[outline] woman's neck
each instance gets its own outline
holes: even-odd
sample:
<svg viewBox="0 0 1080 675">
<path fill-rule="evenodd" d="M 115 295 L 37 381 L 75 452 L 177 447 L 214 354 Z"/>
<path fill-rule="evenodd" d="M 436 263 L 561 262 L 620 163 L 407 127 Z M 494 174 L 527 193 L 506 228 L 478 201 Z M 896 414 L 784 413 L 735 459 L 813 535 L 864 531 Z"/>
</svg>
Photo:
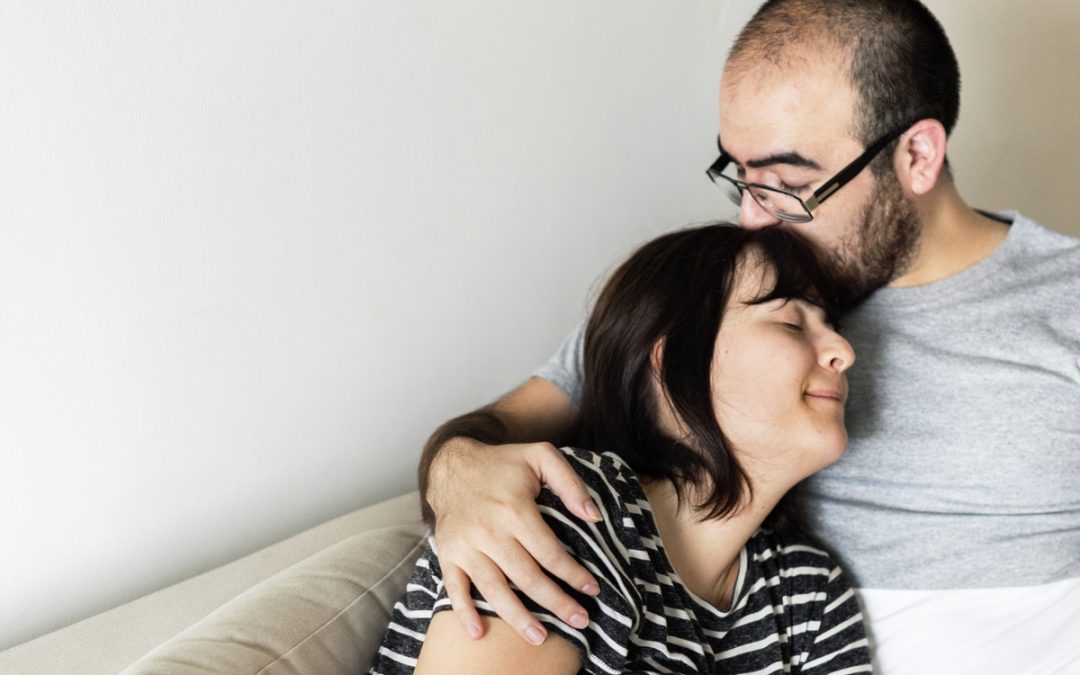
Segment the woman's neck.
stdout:
<svg viewBox="0 0 1080 675">
<path fill-rule="evenodd" d="M 651 480 L 642 477 L 642 484 L 653 513 L 665 551 L 676 573 L 691 592 L 724 612 L 730 608 L 739 572 L 740 554 L 746 543 L 761 525 L 784 493 L 774 496 L 754 491 L 752 499 L 735 513 L 722 519 L 701 520 L 692 507 L 695 498 L 693 494 L 685 497 L 680 508 L 673 483 L 665 480 Z"/>
</svg>

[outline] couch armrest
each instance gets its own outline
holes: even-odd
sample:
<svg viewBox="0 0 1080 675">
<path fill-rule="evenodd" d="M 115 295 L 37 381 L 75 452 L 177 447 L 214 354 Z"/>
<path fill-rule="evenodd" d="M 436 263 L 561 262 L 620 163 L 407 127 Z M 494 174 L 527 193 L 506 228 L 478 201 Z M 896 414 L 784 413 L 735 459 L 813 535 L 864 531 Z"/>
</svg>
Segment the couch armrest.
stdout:
<svg viewBox="0 0 1080 675">
<path fill-rule="evenodd" d="M 210 673 L 277 675 L 304 675 L 314 673 L 330 675 L 353 675 L 367 671 L 391 615 L 393 604 L 404 590 L 417 559 L 426 545 L 426 528 L 420 523 L 386 528 L 356 535 L 294 566 L 249 590 L 154 650 L 124 671 L 122 675 L 202 675 Z"/>
<path fill-rule="evenodd" d="M 419 496 L 413 492 L 338 517 L 217 568 L 78 622 L 0 653 L 0 672 L 24 675 L 53 675 L 57 673 L 79 673 L 83 675 L 114 675 L 153 648 L 176 635 L 231 599 L 290 566 L 355 534 L 389 526 L 420 523 Z"/>
</svg>

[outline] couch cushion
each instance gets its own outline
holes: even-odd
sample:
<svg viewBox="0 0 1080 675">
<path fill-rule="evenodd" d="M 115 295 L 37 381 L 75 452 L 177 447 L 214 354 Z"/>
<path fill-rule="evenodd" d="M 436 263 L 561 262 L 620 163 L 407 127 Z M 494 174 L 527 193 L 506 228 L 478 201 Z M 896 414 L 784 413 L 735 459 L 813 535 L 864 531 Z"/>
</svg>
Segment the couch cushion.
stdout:
<svg viewBox="0 0 1080 675">
<path fill-rule="evenodd" d="M 250 589 L 154 650 L 124 671 L 122 675 L 189 675 L 213 673 L 276 675 L 345 674 L 354 675 L 367 670 L 387 624 L 395 601 L 402 592 L 418 557 L 426 544 L 426 526 L 417 523 L 384 528 L 355 535 L 301 562 Z"/>
</svg>

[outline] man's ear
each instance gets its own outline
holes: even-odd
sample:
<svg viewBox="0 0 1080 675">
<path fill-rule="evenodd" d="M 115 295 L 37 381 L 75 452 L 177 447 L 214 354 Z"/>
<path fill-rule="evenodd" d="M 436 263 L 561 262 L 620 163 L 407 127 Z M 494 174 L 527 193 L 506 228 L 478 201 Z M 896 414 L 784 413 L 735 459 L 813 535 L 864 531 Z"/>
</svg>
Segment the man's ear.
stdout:
<svg viewBox="0 0 1080 675">
<path fill-rule="evenodd" d="M 947 137 L 945 129 L 939 121 L 931 119 L 924 119 L 911 126 L 899 139 L 895 157 L 897 175 L 905 189 L 915 196 L 921 196 L 930 192 L 936 185 L 944 169 L 947 145 Z"/>
</svg>

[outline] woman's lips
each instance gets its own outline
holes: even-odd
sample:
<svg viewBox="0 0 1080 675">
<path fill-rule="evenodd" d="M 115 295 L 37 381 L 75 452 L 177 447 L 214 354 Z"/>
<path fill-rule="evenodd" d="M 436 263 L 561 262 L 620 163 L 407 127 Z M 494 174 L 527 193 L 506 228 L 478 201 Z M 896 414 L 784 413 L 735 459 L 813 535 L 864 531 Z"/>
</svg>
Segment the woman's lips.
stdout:
<svg viewBox="0 0 1080 675">
<path fill-rule="evenodd" d="M 806 395 L 811 397 L 834 400 L 842 404 L 845 402 L 846 395 L 841 390 L 835 389 L 811 389 L 806 392 Z"/>
</svg>

